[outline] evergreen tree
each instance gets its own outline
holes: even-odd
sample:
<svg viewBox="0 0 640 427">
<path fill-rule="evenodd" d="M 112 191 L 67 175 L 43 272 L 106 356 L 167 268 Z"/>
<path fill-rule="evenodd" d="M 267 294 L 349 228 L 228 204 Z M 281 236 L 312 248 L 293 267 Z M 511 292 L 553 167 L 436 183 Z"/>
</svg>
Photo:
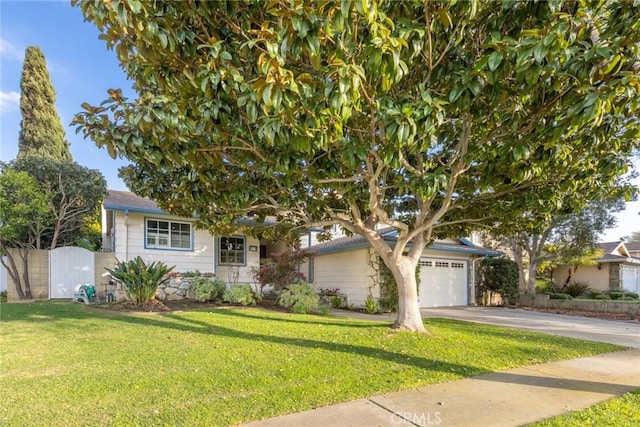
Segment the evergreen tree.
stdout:
<svg viewBox="0 0 640 427">
<path fill-rule="evenodd" d="M 55 108 L 55 92 L 51 83 L 44 55 L 40 48 L 31 45 L 26 50 L 21 80 L 21 91 L 20 106 L 22 115 L 21 128 L 19 138 L 19 151 L 17 157 L 22 158 L 29 156 L 39 156 L 62 160 L 72 160 L 68 142 L 59 117 Z"/>
</svg>

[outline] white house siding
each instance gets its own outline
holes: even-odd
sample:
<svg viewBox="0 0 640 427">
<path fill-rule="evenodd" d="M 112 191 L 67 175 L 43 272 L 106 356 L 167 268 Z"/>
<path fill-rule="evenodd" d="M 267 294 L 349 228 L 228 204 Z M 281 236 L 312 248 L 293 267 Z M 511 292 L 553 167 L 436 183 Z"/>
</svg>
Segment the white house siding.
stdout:
<svg viewBox="0 0 640 427">
<path fill-rule="evenodd" d="M 370 291 L 373 298 L 379 298 L 380 294 L 379 286 L 371 287 L 373 283 L 371 277 L 375 274 L 369 262 L 369 249 L 364 248 L 317 255 L 314 260 L 314 274 L 313 281 L 317 289 L 339 288 L 341 293 L 348 294 L 349 302 L 357 306 L 363 305 Z M 473 259 L 468 255 L 450 251 L 443 251 L 425 250 L 422 255 L 431 259 L 456 260 L 466 261 L 467 279 L 472 281 L 472 276 L 468 270 L 473 269 Z M 473 301 L 473 291 L 469 301 Z"/>
<path fill-rule="evenodd" d="M 373 283 L 370 276 L 374 274 L 373 269 L 369 264 L 369 253 L 367 249 L 357 249 L 334 253 L 322 254 L 315 257 L 314 262 L 314 282 L 316 289 L 339 288 L 339 292 L 348 296 L 348 302 L 357 306 L 363 305 L 370 291 L 375 298 L 379 298 L 379 288 L 377 287 L 370 289 Z"/>
<path fill-rule="evenodd" d="M 254 283 L 250 267 L 259 266 L 259 240 L 246 235 L 246 251 L 247 265 L 235 267 L 221 266 L 213 266 L 218 263 L 217 254 L 217 240 L 207 231 L 193 229 L 193 250 L 186 251 L 145 248 L 144 218 L 154 218 L 166 220 L 174 220 L 182 222 L 192 222 L 183 218 L 158 214 L 151 214 L 130 212 L 127 219 L 123 211 L 116 211 L 115 228 L 116 250 L 115 255 L 120 260 L 129 260 L 139 256 L 147 262 L 161 261 L 168 265 L 175 265 L 175 272 L 184 272 L 198 270 L 203 273 L 215 271 L 217 277 L 228 283 Z M 249 251 L 249 246 L 255 246 L 257 251 Z"/>
<path fill-rule="evenodd" d="M 596 266 L 579 266 L 572 279 L 572 282 L 581 282 L 588 283 L 591 289 L 605 291 L 609 291 L 609 263 L 602 263 L 600 269 Z M 563 284 L 566 279 L 568 271 L 567 267 L 558 267 L 553 272 L 553 278 L 555 283 L 559 284 Z"/>
</svg>

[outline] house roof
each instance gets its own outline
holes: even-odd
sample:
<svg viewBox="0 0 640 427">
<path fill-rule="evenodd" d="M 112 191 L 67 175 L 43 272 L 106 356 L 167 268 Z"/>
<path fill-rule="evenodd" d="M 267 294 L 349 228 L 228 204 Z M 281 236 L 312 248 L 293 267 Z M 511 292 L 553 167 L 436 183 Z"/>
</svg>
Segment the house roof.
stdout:
<svg viewBox="0 0 640 427">
<path fill-rule="evenodd" d="M 369 247 L 370 245 L 362 235 L 353 235 L 334 239 L 314 245 L 309 250 L 318 254 L 324 254 L 357 249 Z M 461 238 L 457 240 L 461 243 L 451 243 L 440 241 L 436 241 L 427 248 L 431 250 L 457 252 L 471 255 L 490 256 L 501 256 L 501 252 L 486 249 L 475 245 L 467 239 Z M 397 231 L 392 227 L 381 229 L 377 231 L 385 241 L 395 244 L 397 238 Z"/>
<path fill-rule="evenodd" d="M 606 256 L 608 254 L 623 256 L 621 257 L 626 257 L 630 256 L 628 248 L 627 243 L 622 241 L 616 242 L 608 242 L 600 244 L 600 249 L 602 249 Z"/>
<path fill-rule="evenodd" d="M 161 213 L 166 214 L 155 202 L 147 198 L 141 197 L 133 193 L 127 191 L 113 190 L 109 189 L 104 199 L 103 203 L 104 209 L 149 213 Z"/>
<path fill-rule="evenodd" d="M 600 249 L 602 249 L 605 255 L 594 260 L 597 262 L 606 263 L 618 262 L 616 263 L 623 263 L 640 264 L 640 258 L 634 257 L 630 255 L 629 250 L 640 250 L 640 242 L 624 242 L 618 241 L 616 242 L 607 242 L 599 244 Z M 628 248 L 630 243 L 637 249 L 632 249 Z"/>
<path fill-rule="evenodd" d="M 640 242 L 636 241 L 632 241 L 630 242 L 624 242 L 624 244 L 628 251 L 640 251 Z"/>
</svg>

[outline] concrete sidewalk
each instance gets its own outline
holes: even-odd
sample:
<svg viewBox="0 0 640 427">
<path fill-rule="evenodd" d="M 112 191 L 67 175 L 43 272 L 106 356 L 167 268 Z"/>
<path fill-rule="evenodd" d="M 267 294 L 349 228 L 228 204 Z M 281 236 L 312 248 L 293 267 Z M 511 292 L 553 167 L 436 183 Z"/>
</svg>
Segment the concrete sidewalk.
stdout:
<svg viewBox="0 0 640 427">
<path fill-rule="evenodd" d="M 423 317 L 438 317 L 493 324 L 594 341 L 606 342 L 633 347 L 633 349 L 588 357 L 536 365 L 381 395 L 246 424 L 254 427 L 285 426 L 297 427 L 354 426 L 518 426 L 591 406 L 630 391 L 640 388 L 640 325 L 636 322 L 622 322 L 490 307 L 457 307 L 423 310 Z M 392 321 L 394 316 L 365 314 L 335 309 L 334 315 L 370 320 Z"/>
<path fill-rule="evenodd" d="M 385 394 L 246 424 L 253 427 L 348 426 L 396 426 L 400 425 L 419 426 L 519 426 L 571 411 L 585 408 L 597 403 L 636 389 L 640 388 L 640 348 L 589 357 L 536 365 L 408 390 Z"/>
</svg>

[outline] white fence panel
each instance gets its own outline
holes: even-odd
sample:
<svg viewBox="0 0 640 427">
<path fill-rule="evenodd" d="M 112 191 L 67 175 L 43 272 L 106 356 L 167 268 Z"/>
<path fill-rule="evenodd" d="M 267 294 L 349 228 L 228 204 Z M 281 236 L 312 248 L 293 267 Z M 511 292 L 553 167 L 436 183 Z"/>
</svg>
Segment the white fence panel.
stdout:
<svg viewBox="0 0 640 427">
<path fill-rule="evenodd" d="M 78 285 L 89 284 L 93 284 L 95 279 L 94 270 L 94 253 L 85 249 L 77 247 L 60 247 L 49 252 L 49 299 L 66 298 L 72 298 L 74 290 Z"/>
<path fill-rule="evenodd" d="M 0 292 L 5 291 L 7 291 L 7 279 L 7 272 L 3 264 L 1 262 L 0 264 Z M 6 262 L 6 255 L 1 258 Z"/>
</svg>

